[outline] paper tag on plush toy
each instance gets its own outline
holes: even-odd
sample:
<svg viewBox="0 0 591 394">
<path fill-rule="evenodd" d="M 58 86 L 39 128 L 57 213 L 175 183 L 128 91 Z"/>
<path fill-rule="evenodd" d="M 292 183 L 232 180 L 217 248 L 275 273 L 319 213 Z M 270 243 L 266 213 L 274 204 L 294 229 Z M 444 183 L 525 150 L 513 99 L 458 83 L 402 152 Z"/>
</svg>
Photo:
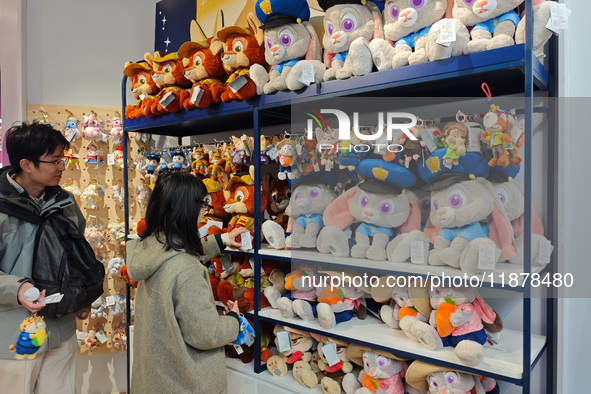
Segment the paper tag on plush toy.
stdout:
<svg viewBox="0 0 591 394">
<path fill-rule="evenodd" d="M 314 172 L 319 172 L 320 170 L 319 164 L 316 160 L 315 162 L 314 160 L 313 165 Z"/>
<path fill-rule="evenodd" d="M 302 68 L 302 72 L 300 76 L 299 81 L 307 86 L 315 82 L 315 75 L 316 71 L 312 63 L 303 63 Z"/>
<path fill-rule="evenodd" d="M 213 226 L 215 226 L 221 229 L 223 225 L 223 223 L 219 221 L 215 220 L 208 220 L 206 224 L 198 229 L 200 237 L 204 237 L 208 235 L 208 229 Z"/>
<path fill-rule="evenodd" d="M 106 305 L 107 307 L 111 307 L 111 306 L 115 305 L 116 301 L 114 296 L 109 296 L 107 297 L 106 298 Z"/>
<path fill-rule="evenodd" d="M 241 346 L 242 345 L 238 345 L 234 344 L 232 346 L 234 347 L 238 355 L 242 354 L 244 352 Z"/>
<path fill-rule="evenodd" d="M 322 351 L 327 361 L 328 365 L 332 367 L 340 362 L 340 359 L 338 358 L 336 346 L 334 343 L 328 343 L 322 347 Z"/>
<path fill-rule="evenodd" d="M 77 331 L 76 332 L 76 338 L 79 340 L 84 340 L 86 338 L 86 334 L 85 332 Z"/>
<path fill-rule="evenodd" d="M 484 270 L 494 270 L 496 265 L 496 246 L 489 244 L 479 244 L 478 268 Z"/>
<path fill-rule="evenodd" d="M 287 351 L 291 349 L 291 342 L 290 333 L 286 331 L 282 331 L 277 333 L 278 348 L 279 352 L 283 352 Z"/>
<path fill-rule="evenodd" d="M 248 232 L 246 232 L 241 234 L 241 242 L 242 246 L 240 248 L 241 250 L 246 251 L 253 249 L 253 240 L 251 234 Z"/>
<path fill-rule="evenodd" d="M 243 343 L 247 346 L 251 346 L 254 344 L 255 338 L 253 334 L 247 331 L 245 339 L 245 343 Z"/>
<path fill-rule="evenodd" d="M 143 92 L 141 95 L 140 93 L 139 99 L 143 101 L 143 100 L 147 98 L 149 96 L 146 96 Z"/>
<path fill-rule="evenodd" d="M 234 94 L 235 93 L 241 89 L 248 81 L 246 77 L 242 75 L 228 84 L 228 85 Z"/>
<path fill-rule="evenodd" d="M 107 164 L 111 166 L 114 165 L 115 165 L 115 154 L 108 154 L 107 157 Z"/>
<path fill-rule="evenodd" d="M 424 142 L 426 147 L 431 153 L 437 149 L 436 138 L 431 129 L 424 127 L 423 126 L 421 133 L 421 138 L 423 142 Z"/>
<path fill-rule="evenodd" d="M 411 263 L 418 265 L 427 265 L 427 259 L 429 244 L 422 241 L 411 241 Z"/>
<path fill-rule="evenodd" d="M 234 267 L 234 265 L 232 263 L 230 256 L 226 255 L 222 255 L 220 258 L 220 261 L 225 272 L 226 271 L 231 271 Z"/>
<path fill-rule="evenodd" d="M 539 252 L 537 260 L 537 263 L 543 266 L 546 266 L 550 261 L 552 252 L 554 248 L 552 245 L 550 240 L 545 240 L 539 243 Z"/>
<path fill-rule="evenodd" d="M 172 93 L 173 92 L 167 92 L 159 102 L 160 105 L 165 108 L 173 101 L 174 101 L 175 97 Z"/>
<path fill-rule="evenodd" d="M 204 93 L 203 89 L 202 89 L 199 87 L 195 87 L 191 96 L 190 101 L 193 105 L 197 105 L 199 104 Z"/>
<path fill-rule="evenodd" d="M 96 332 L 96 338 L 101 344 L 107 342 L 108 338 L 107 337 L 102 330 L 100 330 Z"/>
<path fill-rule="evenodd" d="M 58 303 L 61 301 L 64 295 L 60 293 L 56 293 L 45 297 L 43 303 L 47 304 Z"/>
<path fill-rule="evenodd" d="M 552 3 L 550 6 L 550 13 L 551 15 L 546 27 L 547 28 L 557 34 L 559 34 L 560 30 L 564 30 L 568 29 L 568 18 L 571 12 L 570 10 L 566 8 L 566 4 Z"/>
<path fill-rule="evenodd" d="M 439 21 L 440 23 L 440 33 L 436 43 L 444 46 L 449 47 L 452 43 L 456 41 L 456 24 L 454 19 L 443 19 Z"/>
<path fill-rule="evenodd" d="M 484 130 L 480 126 L 480 125 L 474 122 L 466 122 L 465 125 L 468 129 L 468 134 L 466 144 L 466 152 L 481 152 L 481 147 L 480 140 L 481 134 Z"/>
</svg>

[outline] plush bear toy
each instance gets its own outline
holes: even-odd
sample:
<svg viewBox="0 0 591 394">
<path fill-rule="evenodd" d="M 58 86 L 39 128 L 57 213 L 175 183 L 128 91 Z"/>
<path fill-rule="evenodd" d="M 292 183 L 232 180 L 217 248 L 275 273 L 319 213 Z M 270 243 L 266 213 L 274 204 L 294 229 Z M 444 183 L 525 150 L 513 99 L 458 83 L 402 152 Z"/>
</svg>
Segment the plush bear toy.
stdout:
<svg viewBox="0 0 591 394">
<path fill-rule="evenodd" d="M 325 51 L 324 62 L 328 69 L 324 74 L 324 81 L 349 78 L 353 76 L 361 76 L 370 73 L 373 67 L 369 45 L 372 39 L 383 37 L 383 26 L 381 13 L 374 2 L 366 0 L 319 0 L 320 7 L 325 11 L 324 20 L 325 33 L 323 37 L 323 44 Z"/>
<path fill-rule="evenodd" d="M 407 369 L 405 360 L 391 353 L 380 350 L 371 349 L 367 347 L 355 344 L 351 344 L 347 350 L 348 357 L 354 363 L 361 366 L 363 369 L 356 378 L 353 374 L 347 374 L 343 379 L 343 387 L 346 394 L 368 394 L 372 393 L 385 394 L 405 394 L 404 384 L 402 379 L 405 375 Z"/>
<path fill-rule="evenodd" d="M 153 70 L 153 79 L 156 84 L 161 90 L 153 99 L 147 98 L 144 106 L 150 106 L 150 110 L 153 115 L 158 115 L 166 113 L 174 113 L 181 109 L 180 93 L 191 85 L 191 81 L 186 78 L 184 74 L 184 65 L 177 52 L 171 53 L 161 57 L 159 52 L 155 52 L 153 56 L 148 53 L 144 57 Z"/>
<path fill-rule="evenodd" d="M 35 314 L 24 319 L 20 325 L 20 330 L 21 332 L 15 345 L 9 346 L 9 351 L 15 353 L 16 359 L 33 359 L 36 357 L 36 353 L 48 337 L 46 331 L 46 324 L 43 317 Z"/>
<path fill-rule="evenodd" d="M 227 80 L 225 90 L 221 97 L 222 102 L 228 102 L 232 100 L 247 100 L 253 97 L 257 92 L 257 88 L 255 83 L 249 75 L 251 66 L 255 64 L 264 65 L 265 61 L 263 41 L 264 41 L 264 34 L 260 27 L 261 23 L 256 17 L 254 13 L 248 13 L 247 18 L 249 27 L 245 28 L 234 26 L 227 27 L 221 30 L 217 33 L 217 37 L 224 43 L 224 50 L 222 57 L 224 68 L 230 76 Z"/>
<path fill-rule="evenodd" d="M 546 42 L 549 41 L 552 36 L 552 31 L 546 28 L 546 26 L 551 16 L 551 10 L 553 2 L 544 0 L 533 0 L 534 8 L 534 37 L 533 50 L 537 57 L 541 59 L 544 57 L 543 48 Z M 515 40 L 516 44 L 524 44 L 526 40 L 526 19 L 524 15 L 522 18 L 517 27 L 515 34 Z"/>
<path fill-rule="evenodd" d="M 135 105 L 127 105 L 125 109 L 125 118 L 130 119 L 153 115 L 150 109 L 145 107 L 144 99 L 151 98 L 150 103 L 153 103 L 153 97 L 159 93 L 160 89 L 152 79 L 153 71 L 146 62 L 141 62 L 137 63 L 131 62 L 127 62 L 123 72 L 130 80 L 131 84 L 130 88 L 135 98 L 138 100 Z"/>
<path fill-rule="evenodd" d="M 524 1 L 522 0 L 450 0 L 453 4 L 452 13 L 453 17 L 459 20 L 467 27 L 472 27 L 470 33 L 471 39 L 464 48 L 464 53 L 469 54 L 482 51 L 509 46 L 515 44 L 514 37 L 516 28 L 520 21 L 518 14 L 512 10 Z"/>
<path fill-rule="evenodd" d="M 452 56 L 461 55 L 464 47 L 469 40 L 469 34 L 466 28 L 460 21 L 453 19 L 446 23 L 452 23 L 456 32 L 456 41 L 448 46 L 436 43 L 441 30 L 441 25 L 440 21 L 447 12 L 448 0 L 386 0 L 383 14 L 385 39 L 374 39 L 370 44 L 373 60 L 379 71 L 383 70 L 448 58 Z M 386 40 L 393 42 L 393 48 Z"/>
<path fill-rule="evenodd" d="M 311 83 L 317 83 L 323 81 L 325 67 L 322 61 L 322 50 L 315 30 L 309 21 L 310 15 L 310 10 L 306 0 L 257 0 L 255 7 L 257 17 L 264 24 L 260 27 L 264 32 L 265 60 L 272 67 L 268 74 L 262 65 L 256 64 L 251 67 L 251 75 L 257 86 L 257 94 L 269 94 L 279 90 L 298 90 Z M 313 79 L 302 83 L 301 79 L 303 71 L 307 66 L 311 69 Z"/>
<path fill-rule="evenodd" d="M 326 225 L 319 234 L 317 244 L 318 250 L 322 253 L 331 253 L 335 256 L 342 257 L 366 258 L 379 261 L 386 259 L 386 248 L 397 228 L 402 233 L 420 229 L 420 209 L 415 201 L 410 201 L 405 193 L 404 188 L 412 186 L 416 181 L 416 177 L 404 167 L 377 159 L 366 159 L 359 164 L 358 173 L 365 180 L 347 191 L 329 205 L 324 212 L 323 219 Z M 355 222 L 361 223 L 353 233 L 354 240 L 349 240 L 348 235 L 343 231 Z"/>
<path fill-rule="evenodd" d="M 450 393 L 466 394 L 470 393 L 481 394 L 498 394 L 500 391 L 494 379 L 479 376 L 464 372 L 448 367 L 439 366 L 415 359 L 409 366 L 405 378 L 407 383 L 413 388 L 423 393 L 441 393 L 445 392 Z"/>
</svg>

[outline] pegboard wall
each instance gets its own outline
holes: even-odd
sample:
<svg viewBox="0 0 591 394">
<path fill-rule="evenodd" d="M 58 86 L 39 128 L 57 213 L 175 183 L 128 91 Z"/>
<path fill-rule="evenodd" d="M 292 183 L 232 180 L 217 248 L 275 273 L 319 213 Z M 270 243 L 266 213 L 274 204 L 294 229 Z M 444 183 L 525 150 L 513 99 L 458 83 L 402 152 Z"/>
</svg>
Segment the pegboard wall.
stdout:
<svg viewBox="0 0 591 394">
<path fill-rule="evenodd" d="M 81 343 L 80 354 L 105 353 L 124 350 L 122 346 L 115 346 L 113 336 L 120 328 L 124 328 L 125 308 L 125 290 L 125 283 L 119 276 L 110 274 L 108 265 L 112 258 L 124 256 L 123 200 L 118 201 L 116 188 L 120 187 L 119 195 L 123 196 L 123 158 L 112 164 L 108 162 L 116 158 L 116 148 L 123 142 L 110 135 L 111 126 L 106 122 L 107 118 L 112 121 L 117 117 L 121 119 L 120 109 L 115 107 L 64 106 L 28 104 L 27 115 L 29 123 L 35 119 L 49 124 L 63 132 L 69 117 L 81 120 L 77 130 L 82 131 L 82 124 L 84 117 L 92 113 L 94 118 L 103 122 L 104 138 L 106 142 L 100 142 L 95 138 L 87 140 L 82 133 L 79 137 L 72 139 L 70 152 L 65 154 L 71 157 L 63 174 L 61 185 L 74 193 L 87 222 L 86 235 L 95 250 L 98 259 L 104 262 L 107 273 L 104 283 L 104 294 L 103 317 L 98 309 L 92 309 L 97 316 L 77 321 L 78 337 Z M 133 230 L 136 224 L 143 216 L 144 209 L 130 195 L 130 226 Z M 142 147 L 149 148 L 134 138 L 129 140 L 128 158 L 130 165 L 135 158 L 134 153 Z M 129 171 L 129 190 L 134 191 L 144 178 L 138 171 Z M 93 183 L 104 188 L 104 197 L 93 197 L 93 187 L 87 188 Z M 101 151 L 104 158 L 104 163 L 93 164 L 92 144 L 99 149 L 96 161 L 100 161 Z M 90 340 L 89 331 L 98 331 L 95 341 Z M 91 231 L 93 224 L 100 232 Z"/>
</svg>

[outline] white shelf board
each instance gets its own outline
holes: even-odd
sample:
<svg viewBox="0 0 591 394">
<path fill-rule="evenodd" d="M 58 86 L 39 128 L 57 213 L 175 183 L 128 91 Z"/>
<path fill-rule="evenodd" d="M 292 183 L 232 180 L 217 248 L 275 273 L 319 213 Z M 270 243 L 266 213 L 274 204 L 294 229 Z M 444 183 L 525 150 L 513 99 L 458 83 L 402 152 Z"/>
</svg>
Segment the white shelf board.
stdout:
<svg viewBox="0 0 591 394">
<path fill-rule="evenodd" d="M 266 382 L 272 385 L 277 386 L 295 393 L 310 394 L 322 394 L 322 390 L 319 384 L 315 389 L 311 390 L 297 382 L 293 377 L 291 370 L 284 377 L 280 378 L 272 376 L 268 371 L 264 371 L 258 374 L 254 373 L 254 361 L 247 364 L 242 363 L 238 358 L 234 359 L 226 357 L 226 367 L 233 370 L 247 375 L 253 377 L 258 380 Z"/>
<path fill-rule="evenodd" d="M 393 329 L 372 316 L 368 316 L 364 321 L 354 318 L 347 322 L 341 323 L 329 330 L 323 329 L 317 321 L 304 321 L 298 318 L 284 318 L 279 311 L 269 307 L 259 311 L 259 317 L 270 318 L 279 321 L 288 326 L 298 326 L 304 329 L 312 329 L 323 332 L 328 336 L 333 335 L 352 340 L 364 342 L 368 344 L 391 348 L 394 354 L 398 350 L 407 354 L 430 358 L 434 364 L 438 361 L 456 365 L 459 370 L 468 368 L 454 355 L 452 346 L 435 351 L 428 350 L 421 345 L 408 339 L 402 331 Z M 523 339 L 523 333 L 518 331 L 505 329 L 501 332 L 500 347 L 503 351 L 485 347 L 484 353 L 485 357 L 481 364 L 474 368 L 486 376 L 493 374 L 513 379 L 521 379 L 523 370 L 523 351 L 522 347 Z M 546 341 L 546 336 L 532 335 L 531 340 L 532 354 L 531 361 L 535 360 L 542 350 Z"/>
<path fill-rule="evenodd" d="M 464 272 L 459 269 L 447 266 L 439 266 L 419 265 L 408 263 L 396 263 L 388 261 L 377 261 L 366 259 L 358 259 L 350 257 L 336 257 L 331 254 L 325 254 L 317 251 L 301 249 L 283 250 L 272 249 L 267 245 L 263 245 L 259 253 L 260 257 L 270 259 L 277 258 L 290 259 L 294 262 L 308 262 L 318 265 L 337 265 L 360 272 L 385 271 L 394 275 L 415 275 L 444 277 L 465 276 Z M 524 266 L 502 262 L 496 264 L 496 270 L 478 274 L 466 274 L 468 279 L 474 277 L 474 284 L 478 278 L 483 287 L 494 287 L 521 291 L 524 277 L 520 275 Z M 510 274 L 517 274 L 519 279 L 519 286 L 515 287 L 509 286 Z M 546 267 L 532 264 L 532 273 L 538 273 Z M 493 274 L 491 286 L 491 273 Z M 504 275 L 504 282 L 501 276 Z"/>
</svg>

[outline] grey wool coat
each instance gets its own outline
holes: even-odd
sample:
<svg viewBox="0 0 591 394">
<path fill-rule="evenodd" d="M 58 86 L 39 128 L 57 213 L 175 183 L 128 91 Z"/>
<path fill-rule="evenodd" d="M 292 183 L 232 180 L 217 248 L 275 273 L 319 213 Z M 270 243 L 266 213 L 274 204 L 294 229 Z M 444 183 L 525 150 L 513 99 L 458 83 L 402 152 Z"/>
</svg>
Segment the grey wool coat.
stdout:
<svg viewBox="0 0 591 394">
<path fill-rule="evenodd" d="M 201 393 L 205 394 L 226 393 L 227 385 L 223 346 L 235 340 L 240 330 L 236 317 L 219 315 L 214 300 L 207 270 L 202 263 L 219 254 L 221 243 L 218 238 L 211 236 L 201 239 L 205 255 L 198 258 L 182 251 L 169 250 L 165 251 L 163 245 L 152 235 L 142 241 L 132 240 L 127 242 L 127 265 L 130 278 L 139 282 L 135 297 L 135 312 L 131 392 L 135 394 L 146 393 Z"/>
</svg>

